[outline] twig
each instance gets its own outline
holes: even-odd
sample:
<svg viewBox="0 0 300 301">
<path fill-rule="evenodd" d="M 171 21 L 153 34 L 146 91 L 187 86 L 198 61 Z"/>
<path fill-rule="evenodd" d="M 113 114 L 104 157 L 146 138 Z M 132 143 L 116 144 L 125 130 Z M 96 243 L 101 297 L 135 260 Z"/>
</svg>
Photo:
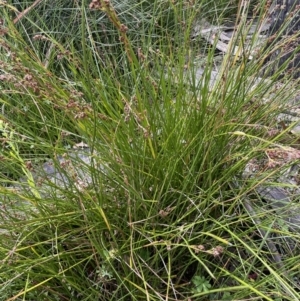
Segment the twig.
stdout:
<svg viewBox="0 0 300 301">
<path fill-rule="evenodd" d="M 27 8 L 22 12 L 19 13 L 15 19 L 14 17 L 13 24 L 16 24 L 18 22 L 29 12 L 36 6 L 41 2 L 44 0 L 36 0 L 32 5 Z M 9 29 L 3 29 L 1 33 L 2 34 L 4 35 L 7 34 L 8 30 Z"/>
<path fill-rule="evenodd" d="M 44 0 L 36 0 L 33 4 L 22 12 L 20 13 L 19 14 L 13 21 L 14 25 L 15 24 L 22 18 L 31 10 L 41 2 Z"/>
</svg>

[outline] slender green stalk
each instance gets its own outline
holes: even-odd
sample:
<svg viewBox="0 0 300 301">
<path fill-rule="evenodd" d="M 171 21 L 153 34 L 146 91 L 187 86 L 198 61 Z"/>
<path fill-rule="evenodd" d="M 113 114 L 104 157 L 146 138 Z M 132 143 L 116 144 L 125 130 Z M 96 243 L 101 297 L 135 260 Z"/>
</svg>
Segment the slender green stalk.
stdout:
<svg viewBox="0 0 300 301">
<path fill-rule="evenodd" d="M 260 23 L 266 14 L 264 2 L 255 6 L 243 2 L 211 1 L 158 0 L 154 1 L 57 1 L 53 3 L 42 1 L 12 23 L 16 11 L 23 12 L 33 1 L 18 3 L 14 1 L 0 2 L 4 17 L 5 34 L 0 37 L 1 112 L 0 223 L 0 295 L 3 300 L 204 300 L 299 300 L 298 286 L 295 280 L 299 275 L 298 256 L 299 234 L 287 221 L 288 213 L 276 211 L 257 191 L 262 185 L 286 187 L 284 183 L 276 183 L 274 177 L 285 172 L 295 161 L 270 169 L 272 151 L 288 152 L 297 158 L 297 150 L 291 150 L 290 145 L 297 147 L 299 141 L 288 132 L 293 126 L 282 128 L 275 118 L 287 108 L 288 97 L 296 91 L 297 82 L 286 76 L 279 85 L 280 74 L 275 73 L 270 79 L 258 80 L 265 59 L 271 50 L 264 47 L 260 56 L 250 60 L 245 45 L 254 49 L 259 35 L 254 34 L 249 42 L 245 36 L 249 14 Z M 191 39 L 194 24 L 203 17 L 218 25 L 233 18 L 238 15 L 236 35 L 230 47 L 238 46 L 241 55 L 226 53 L 218 63 L 216 45 L 209 46 L 203 38 Z M 244 169 L 255 162 L 263 168 L 246 178 Z M 295 196 L 292 209 L 297 212 L 299 206 Z M 289 190 L 296 191 L 295 185 L 289 185 Z"/>
</svg>

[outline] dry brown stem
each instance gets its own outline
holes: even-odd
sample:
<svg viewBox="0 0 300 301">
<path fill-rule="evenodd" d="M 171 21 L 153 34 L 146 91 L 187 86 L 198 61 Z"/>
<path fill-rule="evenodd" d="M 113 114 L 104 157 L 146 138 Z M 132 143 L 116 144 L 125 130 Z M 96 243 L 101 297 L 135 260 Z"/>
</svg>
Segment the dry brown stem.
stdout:
<svg viewBox="0 0 300 301">
<path fill-rule="evenodd" d="M 29 12 L 36 6 L 44 0 L 36 0 L 32 5 L 27 8 L 22 12 L 19 13 L 15 19 L 14 17 L 13 24 L 15 24 L 20 20 Z M 7 34 L 8 30 L 9 29 L 3 29 L 0 33 L 0 34 L 4 35 Z"/>
</svg>

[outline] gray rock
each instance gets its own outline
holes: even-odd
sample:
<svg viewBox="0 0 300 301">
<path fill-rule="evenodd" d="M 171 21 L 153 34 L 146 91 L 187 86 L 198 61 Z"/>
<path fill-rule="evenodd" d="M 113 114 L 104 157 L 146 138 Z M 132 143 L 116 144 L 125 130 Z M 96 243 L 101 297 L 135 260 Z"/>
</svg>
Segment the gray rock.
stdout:
<svg viewBox="0 0 300 301">
<path fill-rule="evenodd" d="M 279 147 L 275 148 L 270 148 L 266 155 L 267 158 L 253 159 L 248 163 L 243 174 L 243 178 L 247 180 L 254 179 L 259 183 L 255 188 L 256 193 L 275 211 L 279 218 L 283 220 L 290 229 L 297 232 L 300 232 L 300 203 L 299 205 L 300 192 L 299 181 L 300 165 L 298 161 L 300 157 L 300 151 L 291 147 Z"/>
<path fill-rule="evenodd" d="M 50 160 L 41 164 L 36 164 L 26 171 L 29 173 L 19 179 L 16 184 L 10 186 L 10 189 L 14 189 L 22 193 L 36 194 L 34 195 L 44 197 L 53 194 L 57 195 L 58 192 L 67 189 L 79 190 L 80 191 L 85 189 L 91 185 L 93 181 L 92 175 L 95 171 L 105 173 L 106 171 L 105 165 L 99 162 L 99 156 L 91 153 L 91 148 L 86 148 L 84 149 L 74 149 L 68 150 L 63 156 L 59 156 L 54 160 L 56 161 Z"/>
<path fill-rule="evenodd" d="M 268 60 L 270 67 L 267 72 L 271 74 L 288 61 L 288 65 L 284 72 L 291 72 L 294 78 L 300 78 L 300 35 L 299 37 L 300 29 L 300 9 L 299 11 L 300 0 L 276 0 L 274 8 L 270 16 L 271 22 L 269 32 L 269 37 L 276 36 L 276 44 L 278 43 L 279 47 L 272 45 L 271 47 L 277 49 L 269 56 Z M 270 45 L 273 43 L 270 40 Z"/>
</svg>

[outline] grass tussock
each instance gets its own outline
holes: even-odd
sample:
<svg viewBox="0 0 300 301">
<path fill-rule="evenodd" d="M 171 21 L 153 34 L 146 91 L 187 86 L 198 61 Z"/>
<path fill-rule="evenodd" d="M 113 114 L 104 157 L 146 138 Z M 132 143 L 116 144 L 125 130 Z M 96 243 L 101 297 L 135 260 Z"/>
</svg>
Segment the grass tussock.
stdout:
<svg viewBox="0 0 300 301">
<path fill-rule="evenodd" d="M 17 11 L 23 11 L 35 1 L 1 3 L 6 30 L 0 38 L 1 118 L 1 159 L 0 258 L 1 300 L 236 300 L 299 300 L 298 276 L 299 232 L 292 231 L 286 221 L 254 189 L 282 170 L 282 165 L 272 169 L 265 168 L 262 173 L 247 180 L 242 176 L 246 165 L 251 159 L 264 160 L 269 149 L 279 145 L 297 145 L 298 141 L 288 134 L 289 128 L 279 129 L 276 119 L 284 105 L 297 90 L 297 82 L 287 75 L 278 85 L 279 72 L 264 80 L 256 81 L 270 50 L 266 48 L 257 59 L 248 60 L 247 56 L 225 55 L 214 85 L 211 80 L 215 67 L 215 47 L 207 45 L 204 40 L 191 41 L 192 26 L 197 18 L 209 17 L 211 21 L 241 14 L 241 3 L 229 5 L 225 0 L 216 8 L 213 1 L 100 1 L 59 1 L 51 7 L 48 1 L 41 2 L 15 23 L 11 21 Z M 206 59 L 201 78 L 196 75 L 199 67 L 191 60 L 197 55 Z M 265 3 L 248 9 L 260 17 L 264 16 Z M 238 33 L 241 42 L 243 32 L 242 27 Z"/>
</svg>

